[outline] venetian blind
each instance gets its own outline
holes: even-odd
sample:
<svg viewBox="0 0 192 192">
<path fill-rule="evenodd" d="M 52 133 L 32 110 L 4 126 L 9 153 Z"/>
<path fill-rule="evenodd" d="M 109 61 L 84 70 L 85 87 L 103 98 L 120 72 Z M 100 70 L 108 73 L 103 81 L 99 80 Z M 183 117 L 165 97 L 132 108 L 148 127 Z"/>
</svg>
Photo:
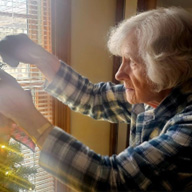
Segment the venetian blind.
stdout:
<svg viewBox="0 0 192 192">
<path fill-rule="evenodd" d="M 50 0 L 0 0 L 0 39 L 4 38 L 6 35 L 22 33 L 28 34 L 28 35 L 32 40 L 41 45 L 50 52 L 52 51 L 51 38 L 51 21 L 50 17 L 51 13 L 50 4 Z M 31 93 L 35 104 L 39 111 L 51 121 L 52 121 L 52 98 L 43 91 L 44 78 L 40 71 L 36 67 L 32 65 L 20 63 L 20 65 L 15 69 L 11 68 L 7 66 L 4 66 L 4 70 L 16 78 L 23 88 L 31 90 Z M 35 177 L 31 178 L 31 181 L 35 183 L 36 187 L 35 192 L 41 192 L 45 191 L 48 192 L 52 192 L 56 191 L 54 178 L 51 176 L 38 166 L 39 151 L 37 147 L 35 153 L 34 153 L 23 145 L 23 152 L 25 156 L 25 164 L 29 166 L 36 166 L 38 172 Z"/>
</svg>

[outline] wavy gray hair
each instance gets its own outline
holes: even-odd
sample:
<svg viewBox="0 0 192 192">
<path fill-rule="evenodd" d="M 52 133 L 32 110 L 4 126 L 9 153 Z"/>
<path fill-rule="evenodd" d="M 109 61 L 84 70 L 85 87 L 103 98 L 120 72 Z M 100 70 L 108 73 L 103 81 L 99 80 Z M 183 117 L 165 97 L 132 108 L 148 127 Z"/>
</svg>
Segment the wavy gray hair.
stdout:
<svg viewBox="0 0 192 192">
<path fill-rule="evenodd" d="M 108 42 L 108 47 L 110 52 L 115 55 L 121 56 L 121 50 L 122 44 L 126 41 L 126 37 L 131 33 L 135 33 L 138 43 L 139 55 L 137 56 L 141 57 L 145 64 L 146 68 L 146 73 L 148 77 L 156 86 L 156 91 L 160 91 L 164 89 L 172 88 L 178 86 L 192 78 L 192 15 L 183 9 L 175 7 L 171 7 L 169 8 L 160 8 L 141 13 L 126 20 L 125 20 L 111 30 Z"/>
</svg>

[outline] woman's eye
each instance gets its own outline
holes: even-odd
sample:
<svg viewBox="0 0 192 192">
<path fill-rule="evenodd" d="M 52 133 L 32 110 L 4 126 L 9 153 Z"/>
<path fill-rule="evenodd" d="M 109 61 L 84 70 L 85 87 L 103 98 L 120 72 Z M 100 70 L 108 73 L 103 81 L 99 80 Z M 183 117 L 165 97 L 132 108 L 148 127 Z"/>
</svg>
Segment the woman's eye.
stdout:
<svg viewBox="0 0 192 192">
<path fill-rule="evenodd" d="M 137 63 L 135 61 L 131 60 L 130 61 L 130 66 L 132 67 L 136 67 Z"/>
</svg>

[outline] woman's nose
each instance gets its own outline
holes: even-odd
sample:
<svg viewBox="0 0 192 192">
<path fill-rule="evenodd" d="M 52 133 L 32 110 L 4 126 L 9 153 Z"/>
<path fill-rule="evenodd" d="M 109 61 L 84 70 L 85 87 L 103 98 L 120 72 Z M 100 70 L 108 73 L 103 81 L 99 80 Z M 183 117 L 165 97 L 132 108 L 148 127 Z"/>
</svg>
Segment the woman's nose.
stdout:
<svg viewBox="0 0 192 192">
<path fill-rule="evenodd" d="M 126 69 L 126 67 L 124 63 L 122 61 L 122 63 L 119 68 L 116 74 L 115 75 L 116 80 L 121 81 L 122 81 L 126 78 L 128 69 Z"/>
</svg>

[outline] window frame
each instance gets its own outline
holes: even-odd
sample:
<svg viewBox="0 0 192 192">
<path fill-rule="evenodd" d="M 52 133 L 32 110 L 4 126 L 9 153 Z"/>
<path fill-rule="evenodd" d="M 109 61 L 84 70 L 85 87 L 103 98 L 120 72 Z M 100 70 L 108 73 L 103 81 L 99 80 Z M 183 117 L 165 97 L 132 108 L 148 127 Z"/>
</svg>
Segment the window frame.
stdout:
<svg viewBox="0 0 192 192">
<path fill-rule="evenodd" d="M 70 65 L 70 61 L 71 45 L 70 47 L 71 41 L 71 0 L 51 0 L 51 8 L 52 32 L 52 51 L 54 55 L 55 55 L 61 60 L 65 62 L 69 65 Z M 56 99 L 53 99 L 53 121 L 54 125 L 58 126 L 67 132 L 70 133 L 70 111 L 68 107 Z"/>
<path fill-rule="evenodd" d="M 71 48 L 71 0 L 51 0 L 51 13 L 52 27 L 51 25 L 52 33 L 52 51 L 54 55 L 55 55 L 61 60 L 65 62 L 69 65 L 70 65 Z M 54 98 L 53 99 L 53 124 L 61 128 L 67 132 L 70 133 L 70 111 L 69 107 L 65 105 L 58 100 Z M 57 180 L 55 183 L 57 192 L 67 192 L 72 190 Z"/>
</svg>

